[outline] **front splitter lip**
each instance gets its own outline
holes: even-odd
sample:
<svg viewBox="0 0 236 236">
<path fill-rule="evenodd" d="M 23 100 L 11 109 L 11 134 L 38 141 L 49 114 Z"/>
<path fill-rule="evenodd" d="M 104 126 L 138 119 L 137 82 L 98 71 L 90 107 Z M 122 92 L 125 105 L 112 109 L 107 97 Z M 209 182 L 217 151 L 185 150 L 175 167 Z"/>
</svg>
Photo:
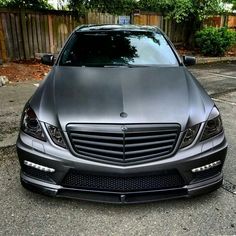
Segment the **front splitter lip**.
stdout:
<svg viewBox="0 0 236 236">
<path fill-rule="evenodd" d="M 181 198 L 185 197 L 186 198 L 195 196 L 207 193 L 213 191 L 217 189 L 221 186 L 223 181 L 223 177 L 222 173 L 219 174 L 213 177 L 200 182 L 184 186 L 185 187 L 157 190 L 148 191 L 132 192 L 118 192 L 98 191 L 82 189 L 66 188 L 62 186 L 48 183 L 38 180 L 32 178 L 28 176 L 21 172 L 21 182 L 24 187 L 32 191 L 51 196 L 56 197 L 63 197 L 89 201 L 108 203 L 126 204 L 139 203 L 151 202 L 170 199 Z"/>
</svg>

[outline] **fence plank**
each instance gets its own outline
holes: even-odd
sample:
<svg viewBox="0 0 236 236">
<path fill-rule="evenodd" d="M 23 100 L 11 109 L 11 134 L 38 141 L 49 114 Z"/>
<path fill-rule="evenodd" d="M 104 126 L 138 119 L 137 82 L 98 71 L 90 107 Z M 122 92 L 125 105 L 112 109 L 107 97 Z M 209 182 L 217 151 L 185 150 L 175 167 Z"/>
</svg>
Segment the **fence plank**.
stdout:
<svg viewBox="0 0 236 236">
<path fill-rule="evenodd" d="M 6 15 L 9 13 L 4 13 L 0 14 L 2 15 L 2 22 L 3 30 L 5 45 L 6 45 L 7 57 L 10 59 L 12 59 L 12 51 L 10 47 L 11 47 L 10 37 L 9 33 L 10 35 L 10 33 L 7 26 L 7 22 Z"/>
<path fill-rule="evenodd" d="M 11 55 L 11 59 L 14 60 L 14 59 L 17 60 L 19 59 L 18 49 L 16 37 L 16 31 L 15 27 L 14 14 L 10 13 L 7 16 L 7 20 L 8 24 L 7 25 L 7 29 L 10 33 L 10 43 L 9 41 L 10 45 Z"/>
<path fill-rule="evenodd" d="M 69 29 L 71 33 L 73 29 L 72 22 L 72 16 L 70 14 L 69 19 Z"/>
<path fill-rule="evenodd" d="M 0 57 L 4 62 L 7 61 L 7 52 L 5 42 L 3 33 L 2 18 L 2 16 L 1 18 L 2 14 L 0 14 Z"/>
<path fill-rule="evenodd" d="M 68 16 L 66 16 L 68 15 L 64 16 L 65 22 L 64 20 L 67 30 L 67 31 L 65 35 L 65 39 L 66 41 L 69 35 L 69 30 L 70 32 L 69 25 Z"/>
<path fill-rule="evenodd" d="M 61 36 L 62 40 L 62 47 L 64 43 L 66 38 L 66 27 L 65 20 L 65 16 L 61 16 L 62 20 L 61 29 L 62 38 Z"/>
<path fill-rule="evenodd" d="M 44 15 L 44 20 L 45 28 L 44 26 L 45 32 L 46 47 L 46 52 L 49 53 L 50 51 L 50 46 L 49 31 L 49 27 L 48 16 L 46 15 Z"/>
<path fill-rule="evenodd" d="M 61 44 L 60 45 L 60 49 L 63 45 L 64 39 L 64 28 L 63 24 L 64 24 L 63 20 L 63 16 L 60 16 L 60 22 L 59 27 L 60 37 L 61 41 L 60 39 Z"/>
<path fill-rule="evenodd" d="M 10 13 L 10 20 L 9 24 L 10 22 L 9 26 L 11 27 L 13 47 L 14 60 L 19 60 L 20 58 L 18 44 L 18 42 L 16 30 L 15 17 L 14 13 Z"/>
<path fill-rule="evenodd" d="M 55 51 L 55 49 L 53 41 L 53 29 L 52 20 L 53 20 L 51 15 L 48 15 L 48 19 L 49 33 L 50 50 L 51 53 L 54 53 Z"/>
<path fill-rule="evenodd" d="M 24 60 L 24 55 L 23 40 L 21 25 L 20 20 L 20 15 L 18 14 L 16 14 L 15 17 L 16 28 L 17 36 L 18 43 L 19 53 L 20 60 Z"/>
<path fill-rule="evenodd" d="M 57 51 L 59 51 L 61 47 L 61 36 L 60 29 L 61 17 L 59 16 L 57 16 L 56 21 L 56 31 L 57 45 Z"/>
<path fill-rule="evenodd" d="M 28 36 L 29 44 L 30 58 L 34 58 L 34 50 L 35 52 L 34 47 L 33 39 L 32 26 L 32 16 L 31 14 L 27 14 L 27 20 Z"/>
<path fill-rule="evenodd" d="M 57 37 L 57 17 L 55 15 L 51 18 L 53 19 L 53 37 L 54 51 L 56 54 L 58 52 L 58 48 Z"/>
<path fill-rule="evenodd" d="M 14 48 L 13 30 L 12 28 L 10 12 L 9 11 L 6 15 L 7 30 L 9 33 L 9 46 L 11 58 L 13 61 L 16 55 Z"/>
<path fill-rule="evenodd" d="M 32 32 L 33 46 L 34 50 L 33 55 L 35 59 L 35 53 L 39 52 L 39 46 L 37 34 L 36 18 L 36 15 L 34 14 L 31 15 Z"/>
<path fill-rule="evenodd" d="M 22 9 L 21 14 L 21 26 L 22 30 L 23 42 L 24 50 L 25 58 L 26 60 L 30 59 L 29 44 L 28 38 L 28 34 L 26 22 L 26 16 L 24 11 Z"/>
<path fill-rule="evenodd" d="M 73 18 L 72 22 L 73 30 L 77 27 L 76 18 L 74 15 L 73 17 L 72 20 Z"/>
<path fill-rule="evenodd" d="M 44 15 L 42 14 L 39 15 L 40 23 L 41 34 L 42 46 L 42 52 L 45 53 L 46 51 L 46 44 L 45 29 L 45 24 Z"/>
<path fill-rule="evenodd" d="M 40 19 L 40 15 L 38 14 L 36 14 L 36 27 L 37 33 L 38 45 L 38 49 L 39 51 L 37 52 L 41 53 L 43 52 L 42 45 L 42 36 L 41 32 Z"/>
</svg>

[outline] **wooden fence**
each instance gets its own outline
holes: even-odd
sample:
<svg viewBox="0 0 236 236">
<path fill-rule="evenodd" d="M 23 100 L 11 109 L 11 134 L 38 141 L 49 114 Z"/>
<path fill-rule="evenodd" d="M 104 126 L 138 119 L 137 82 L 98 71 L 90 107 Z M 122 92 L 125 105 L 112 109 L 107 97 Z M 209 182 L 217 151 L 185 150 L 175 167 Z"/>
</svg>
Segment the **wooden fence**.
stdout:
<svg viewBox="0 0 236 236">
<path fill-rule="evenodd" d="M 104 13 L 94 12 L 91 11 L 87 13 L 85 18 L 86 24 L 117 24 L 118 22 L 118 16 L 109 14 L 108 13 Z"/>
<path fill-rule="evenodd" d="M 0 60 L 6 61 L 27 60 L 34 58 L 37 53 L 56 53 L 60 50 L 68 36 L 75 27 L 82 24 L 114 24 L 118 23 L 118 16 L 116 16 L 104 13 L 90 12 L 83 18 L 76 16 L 73 12 L 65 11 L 53 11 L 49 10 L 43 11 L 39 11 L 2 9 L 0 7 Z M 158 13 L 140 12 L 131 16 L 132 23 L 142 25 L 156 25 L 163 29 L 163 30 L 176 45 L 186 41 L 188 37 L 188 30 L 185 24 L 178 24 L 170 20 L 166 19 Z M 234 28 L 236 27 L 236 16 L 234 15 L 223 19 L 221 16 L 210 19 L 206 24 L 221 27 L 224 21 L 229 27 Z"/>
<path fill-rule="evenodd" d="M 106 13 L 88 12 L 84 18 L 76 16 L 73 12 L 65 11 L 53 11 L 49 10 L 41 11 L 22 10 L 2 9 L 0 7 L 0 59 L 4 61 L 27 60 L 35 58 L 35 55 L 39 53 L 56 53 L 60 50 L 68 36 L 75 27 L 84 24 L 116 24 L 118 21 L 118 16 L 111 15 Z"/>
<path fill-rule="evenodd" d="M 161 16 L 161 14 L 149 12 L 139 12 L 137 15 L 137 13 L 133 15 L 133 19 L 132 20 L 134 24 L 141 25 L 148 25 L 157 26 L 162 28 L 163 20 L 163 16 Z"/>
<path fill-rule="evenodd" d="M 231 15 L 227 17 L 228 19 L 228 27 L 236 30 L 236 14 L 232 15 Z"/>
<path fill-rule="evenodd" d="M 156 26 L 160 27 L 175 44 L 178 44 L 184 41 L 185 41 L 187 34 L 186 25 L 184 24 L 178 24 L 173 21 L 165 19 L 161 14 L 152 12 L 139 12 L 137 15 L 137 13 L 133 15 L 132 20 L 134 24 L 141 25 L 149 25 Z"/>
<path fill-rule="evenodd" d="M 183 42 L 185 42 L 189 43 L 189 37 L 191 36 L 189 33 L 189 25 L 184 23 L 176 23 L 176 22 L 169 19 L 167 19 L 160 14 L 159 13 L 149 12 L 139 12 L 134 14 L 132 18 L 132 22 L 135 24 L 142 25 L 154 25 L 160 27 L 167 35 L 175 45 L 183 44 Z M 211 17 L 206 20 L 205 19 L 204 25 L 206 26 L 221 27 L 226 26 L 232 29 L 236 29 L 236 14 L 231 13 L 233 14 L 229 15 L 224 15 Z"/>
<path fill-rule="evenodd" d="M 72 12 L 64 11 L 43 11 L 37 12 L 26 10 L 16 10 L 0 9 L 0 57 L 3 61 L 10 60 L 25 60 L 35 58 L 35 53 L 56 53 L 61 47 L 72 30 L 78 25 L 84 23 L 84 19 L 76 17 Z"/>
</svg>

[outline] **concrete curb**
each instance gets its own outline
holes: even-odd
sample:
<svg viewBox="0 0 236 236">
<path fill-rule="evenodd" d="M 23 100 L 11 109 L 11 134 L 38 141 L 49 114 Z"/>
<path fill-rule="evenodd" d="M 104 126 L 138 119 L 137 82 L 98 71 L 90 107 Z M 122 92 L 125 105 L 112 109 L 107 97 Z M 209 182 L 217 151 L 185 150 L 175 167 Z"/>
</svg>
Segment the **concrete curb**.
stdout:
<svg viewBox="0 0 236 236">
<path fill-rule="evenodd" d="M 195 64 L 205 64 L 212 63 L 221 62 L 232 61 L 236 61 L 236 56 L 227 56 L 225 57 L 196 57 L 196 59 L 197 63 Z"/>
</svg>

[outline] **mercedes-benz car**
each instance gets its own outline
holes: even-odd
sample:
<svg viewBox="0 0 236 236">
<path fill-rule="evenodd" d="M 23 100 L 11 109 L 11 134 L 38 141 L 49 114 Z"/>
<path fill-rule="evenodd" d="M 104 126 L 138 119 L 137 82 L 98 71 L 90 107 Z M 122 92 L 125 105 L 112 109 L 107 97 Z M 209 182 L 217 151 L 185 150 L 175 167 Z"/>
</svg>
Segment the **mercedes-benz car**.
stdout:
<svg viewBox="0 0 236 236">
<path fill-rule="evenodd" d="M 180 57 L 166 35 L 158 27 L 110 25 L 89 25 L 76 28 L 69 37 L 57 58 L 49 54 L 42 56 L 43 64 L 53 65 L 52 69 L 26 104 L 23 112 L 20 131 L 17 143 L 17 150 L 21 167 L 21 184 L 28 189 L 53 196 L 75 198 L 95 201 L 117 203 L 135 203 L 182 197 L 189 197 L 212 191 L 220 187 L 223 179 L 222 168 L 226 157 L 227 145 L 218 108 L 199 83 L 185 67 L 195 64 L 195 58 L 188 56 Z"/>
</svg>

